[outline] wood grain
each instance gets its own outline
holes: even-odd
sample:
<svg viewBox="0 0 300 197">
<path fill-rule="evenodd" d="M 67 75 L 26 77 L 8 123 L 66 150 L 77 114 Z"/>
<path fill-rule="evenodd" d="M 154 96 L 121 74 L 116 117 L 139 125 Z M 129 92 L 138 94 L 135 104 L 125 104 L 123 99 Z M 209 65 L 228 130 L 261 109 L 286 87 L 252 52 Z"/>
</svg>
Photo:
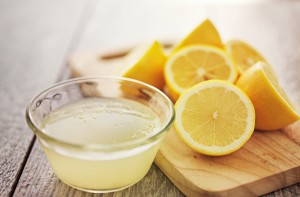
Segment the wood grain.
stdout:
<svg viewBox="0 0 300 197">
<path fill-rule="evenodd" d="M 73 32 L 74 25 L 77 21 L 77 15 L 81 8 L 81 2 L 73 3 L 73 1 L 39 1 L 35 0 L 21 1 L 0 1 L 0 70 L 1 68 L 0 77 L 1 81 L 0 86 L 0 170 L 0 196 L 12 195 L 19 178 L 21 174 L 32 145 L 34 139 L 33 134 L 28 128 L 25 122 L 25 109 L 32 96 L 45 87 L 54 82 L 64 59 L 65 52 L 69 43 L 69 37 Z M 65 8 L 72 8 L 73 10 L 66 15 Z"/>
<path fill-rule="evenodd" d="M 270 132 L 264 131 L 255 131 L 250 140 L 238 151 L 226 156 L 218 157 L 210 157 L 199 154 L 185 145 L 174 129 L 168 133 L 156 158 L 155 162 L 180 190 L 188 196 L 217 196 L 226 195 L 231 196 L 235 195 L 252 196 L 258 196 L 287 186 L 299 182 L 300 178 L 300 144 L 296 142 L 294 138 L 289 138 L 284 131 L 274 131 Z M 291 126 L 294 132 L 300 132 L 300 121 Z"/>
<path fill-rule="evenodd" d="M 63 27 L 60 32 L 56 32 L 56 36 L 62 39 L 59 46 L 55 46 L 56 48 L 50 50 L 54 54 L 55 50 L 61 58 L 56 60 L 56 66 L 58 70 L 55 74 L 54 79 L 50 82 L 48 82 L 46 86 L 53 83 L 69 77 L 69 73 L 65 63 L 65 60 L 70 50 L 75 47 L 80 36 L 82 26 L 86 21 L 91 13 L 88 13 L 90 11 L 90 6 L 96 5 L 96 1 L 90 1 L 87 4 L 85 0 L 80 0 L 75 3 L 72 1 L 64 1 L 63 4 L 60 1 L 56 2 L 52 2 L 53 9 L 49 8 L 50 12 L 55 12 L 56 16 L 54 19 L 51 14 L 51 19 L 49 19 L 52 23 L 59 24 Z M 51 179 L 44 176 L 38 176 L 43 175 L 44 171 L 48 175 L 54 174 L 53 173 L 42 153 L 37 141 L 35 139 L 32 151 L 30 148 L 30 155 L 22 173 L 19 179 L 14 192 L 12 196 L 22 196 L 30 194 L 29 196 L 43 196 L 47 194 L 51 196 L 56 189 L 56 186 L 51 185 Z M 50 185 L 54 187 L 48 187 L 48 190 L 42 187 L 36 187 L 36 183 L 42 184 L 42 186 L 46 186 Z M 60 12 L 54 8 L 60 5 Z M 30 188 L 30 190 L 24 192 L 24 188 Z M 44 35 L 43 35 L 42 39 L 44 40 L 48 38 Z M 57 51 L 57 48 L 61 48 L 61 50 Z M 59 183 L 66 187 L 64 183 Z M 49 61 L 47 58 L 45 64 Z M 49 73 L 53 73 L 54 72 L 50 70 Z M 21 183 L 25 182 L 25 186 Z M 36 5 L 36 2 L 31 4 Z M 55 30 L 56 27 L 51 27 Z M 73 10 L 69 10 L 70 7 Z M 58 20 L 61 23 L 57 23 Z M 65 15 L 68 14 L 67 18 Z M 26 125 L 27 130 L 29 130 Z M 47 168 L 42 168 L 45 166 Z"/>
</svg>

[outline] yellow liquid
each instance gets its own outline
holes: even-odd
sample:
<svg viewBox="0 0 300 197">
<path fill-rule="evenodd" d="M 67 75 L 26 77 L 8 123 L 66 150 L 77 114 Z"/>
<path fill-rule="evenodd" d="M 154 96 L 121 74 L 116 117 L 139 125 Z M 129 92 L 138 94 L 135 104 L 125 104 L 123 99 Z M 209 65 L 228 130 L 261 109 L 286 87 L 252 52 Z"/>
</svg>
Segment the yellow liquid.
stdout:
<svg viewBox="0 0 300 197">
<path fill-rule="evenodd" d="M 129 143 L 132 141 L 152 135 L 159 131 L 161 127 L 161 122 L 158 116 L 149 108 L 137 102 L 125 99 L 112 99 L 90 98 L 64 106 L 52 112 L 46 116 L 42 124 L 43 129 L 48 135 L 66 142 L 84 145 L 91 147 L 99 145 L 108 146 L 119 143 Z M 159 146 L 159 140 L 131 149 L 125 149 L 120 151 L 114 152 L 77 150 L 71 150 L 66 147 L 56 146 L 41 140 L 42 146 L 54 171 L 59 178 L 66 183 L 74 187 L 84 190 L 95 192 L 105 192 L 117 190 L 127 187 L 137 182 L 145 176 L 149 169 L 153 161 Z"/>
</svg>

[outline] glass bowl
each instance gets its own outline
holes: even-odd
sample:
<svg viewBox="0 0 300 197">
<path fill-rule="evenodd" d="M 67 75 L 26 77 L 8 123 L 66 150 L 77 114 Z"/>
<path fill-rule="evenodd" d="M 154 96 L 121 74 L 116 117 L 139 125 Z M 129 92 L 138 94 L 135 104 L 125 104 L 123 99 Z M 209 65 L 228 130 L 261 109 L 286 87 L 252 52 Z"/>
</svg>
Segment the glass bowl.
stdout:
<svg viewBox="0 0 300 197">
<path fill-rule="evenodd" d="M 84 78 L 76 78 L 56 84 L 43 91 L 33 98 L 26 110 L 26 119 L 29 126 L 36 135 L 56 176 L 67 184 L 78 189 L 90 192 L 101 193 L 116 191 L 126 188 L 136 183 L 144 177 L 150 169 L 163 137 L 173 123 L 175 114 L 173 104 L 167 96 L 156 88 L 136 80 L 118 77 L 86 77 Z"/>
</svg>

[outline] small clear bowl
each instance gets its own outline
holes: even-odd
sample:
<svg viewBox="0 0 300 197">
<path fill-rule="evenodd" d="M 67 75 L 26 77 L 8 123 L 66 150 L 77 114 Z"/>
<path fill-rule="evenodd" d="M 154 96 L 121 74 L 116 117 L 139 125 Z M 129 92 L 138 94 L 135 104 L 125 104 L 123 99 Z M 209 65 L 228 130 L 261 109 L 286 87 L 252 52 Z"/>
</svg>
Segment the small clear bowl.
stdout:
<svg viewBox="0 0 300 197">
<path fill-rule="evenodd" d="M 161 142 L 164 135 L 170 128 L 174 120 L 175 113 L 173 103 L 166 95 L 156 88 L 142 82 L 136 80 L 118 77 L 112 77 L 92 77 L 76 78 L 59 83 L 43 91 L 33 98 L 26 110 L 26 119 L 29 126 L 35 134 L 44 151 L 51 166 L 57 177 L 67 184 L 80 190 L 96 193 L 102 193 L 111 192 L 124 189 L 136 183 L 146 175 L 152 164 Z M 88 98 L 120 99 L 125 99 L 137 102 L 150 109 L 154 112 L 161 123 L 159 128 L 148 136 L 118 143 L 105 144 L 99 143 L 74 143 L 70 134 L 70 140 L 52 136 L 47 131 L 43 125 L 43 120 L 52 112 L 62 107 Z M 103 134 L 104 139 L 108 131 Z M 111 127 L 115 126 L 112 120 Z"/>
</svg>

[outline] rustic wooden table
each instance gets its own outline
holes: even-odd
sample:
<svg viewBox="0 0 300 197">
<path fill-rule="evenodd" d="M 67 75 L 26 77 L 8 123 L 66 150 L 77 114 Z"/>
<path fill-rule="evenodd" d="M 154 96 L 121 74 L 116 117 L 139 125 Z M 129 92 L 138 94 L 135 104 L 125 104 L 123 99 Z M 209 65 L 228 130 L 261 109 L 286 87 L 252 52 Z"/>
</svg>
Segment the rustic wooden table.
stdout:
<svg viewBox="0 0 300 197">
<path fill-rule="evenodd" d="M 240 38 L 248 41 L 262 51 L 274 67 L 287 90 L 296 102 L 300 104 L 300 80 L 298 76 L 300 72 L 300 25 L 300 1 L 285 1 L 265 2 L 261 4 L 233 5 L 234 4 L 221 5 L 211 4 L 203 5 L 194 1 L 170 3 L 170 1 L 139 1 L 135 0 L 125 1 L 93 0 L 57 0 L 47 1 L 43 0 L 9 1 L 1 0 L 0 5 L 0 127 L 0 196 L 184 196 L 161 171 L 153 164 L 151 170 L 143 180 L 128 189 L 119 192 L 100 195 L 81 192 L 66 185 L 56 178 L 47 161 L 35 137 L 25 123 L 25 109 L 30 100 L 36 93 L 49 85 L 69 77 L 69 72 L 66 62 L 71 53 L 81 50 L 94 50 L 111 51 L 121 46 L 131 46 L 144 41 L 157 38 L 164 40 L 175 40 L 189 31 L 206 17 L 211 18 L 219 29 L 224 40 L 234 37 Z M 300 196 L 300 183 L 264 195 L 269 197 L 274 196 Z M 300 181 L 300 171 L 298 175 Z"/>
</svg>

